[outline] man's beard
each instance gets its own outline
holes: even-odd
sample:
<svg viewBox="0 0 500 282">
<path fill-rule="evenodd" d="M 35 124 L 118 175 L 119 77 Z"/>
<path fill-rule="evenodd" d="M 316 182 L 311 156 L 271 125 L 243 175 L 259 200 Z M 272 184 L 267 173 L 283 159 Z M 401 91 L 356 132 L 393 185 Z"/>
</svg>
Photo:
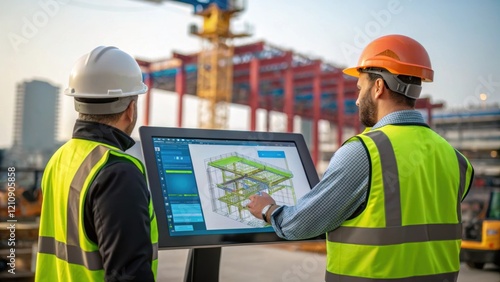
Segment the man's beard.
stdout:
<svg viewBox="0 0 500 282">
<path fill-rule="evenodd" d="M 360 120 L 363 125 L 367 127 L 372 127 L 376 124 L 378 111 L 375 103 L 370 94 L 371 90 L 371 89 L 372 88 L 368 89 L 363 98 L 361 99 L 359 109 L 359 114 Z"/>
</svg>

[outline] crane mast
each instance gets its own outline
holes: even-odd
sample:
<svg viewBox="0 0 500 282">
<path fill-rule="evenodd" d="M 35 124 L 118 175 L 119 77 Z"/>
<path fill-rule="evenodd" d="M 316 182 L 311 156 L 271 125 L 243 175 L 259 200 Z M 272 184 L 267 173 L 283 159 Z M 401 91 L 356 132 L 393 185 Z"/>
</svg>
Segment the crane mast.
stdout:
<svg viewBox="0 0 500 282">
<path fill-rule="evenodd" d="M 230 8 L 223 10 L 219 8 L 216 4 L 212 3 L 204 10 L 195 14 L 203 17 L 203 26 L 202 30 L 198 32 L 197 28 L 191 28 L 191 33 L 198 36 L 202 39 L 202 49 L 198 55 L 198 63 L 197 94 L 199 98 L 198 119 L 198 127 L 205 128 L 222 129 L 227 128 L 229 105 L 232 99 L 233 57 L 234 50 L 233 39 L 237 37 L 244 37 L 249 35 L 244 33 L 236 34 L 232 33 L 230 29 L 231 20 L 241 9 Z"/>
</svg>

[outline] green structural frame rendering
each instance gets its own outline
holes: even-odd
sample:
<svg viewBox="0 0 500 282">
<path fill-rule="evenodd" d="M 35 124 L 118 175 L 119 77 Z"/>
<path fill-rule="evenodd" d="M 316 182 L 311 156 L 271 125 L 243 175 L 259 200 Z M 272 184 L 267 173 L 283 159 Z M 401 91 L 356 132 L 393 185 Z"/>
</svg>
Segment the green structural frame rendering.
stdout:
<svg viewBox="0 0 500 282">
<path fill-rule="evenodd" d="M 296 197 L 292 182 L 293 176 L 292 172 L 286 169 L 245 156 L 236 152 L 226 154 L 217 156 L 205 160 L 210 184 L 210 193 L 213 211 L 219 214 L 223 215 L 251 226 L 260 227 L 265 226 L 266 222 L 254 218 L 246 208 L 246 204 L 249 202 L 248 197 L 254 194 L 265 192 L 272 196 L 280 205 L 292 205 L 296 204 Z M 283 158 L 283 164 L 287 167 L 286 158 Z"/>
</svg>

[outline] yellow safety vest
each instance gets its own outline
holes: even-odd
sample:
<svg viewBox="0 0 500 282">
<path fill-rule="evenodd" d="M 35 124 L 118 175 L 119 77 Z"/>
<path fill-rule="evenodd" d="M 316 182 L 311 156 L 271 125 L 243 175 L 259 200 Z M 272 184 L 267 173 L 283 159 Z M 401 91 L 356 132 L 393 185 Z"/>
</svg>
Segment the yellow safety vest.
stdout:
<svg viewBox="0 0 500 282">
<path fill-rule="evenodd" d="M 79 139 L 71 139 L 56 152 L 47 165 L 42 180 L 43 201 L 41 214 L 35 282 L 45 281 L 49 282 L 60 281 L 68 282 L 75 281 L 105 281 L 105 274 L 97 244 L 89 240 L 85 232 L 84 223 L 84 204 L 87 192 L 97 174 L 107 162 L 110 154 L 127 159 L 133 163 L 145 174 L 144 167 L 140 161 L 112 146 L 97 142 Z M 158 232 L 156 219 L 151 199 L 149 203 L 150 225 L 150 235 L 153 248 L 152 269 L 156 280 L 157 268 Z"/>
<path fill-rule="evenodd" d="M 428 281 L 456 281 L 460 267 L 459 257 L 461 238 L 461 202 L 470 187 L 473 176 L 473 168 L 465 157 L 449 145 L 443 138 L 427 127 L 414 125 L 388 125 L 381 128 L 360 134 L 347 141 L 360 140 L 368 152 L 370 161 L 370 175 L 368 196 L 365 208 L 355 217 L 347 220 L 338 228 L 327 234 L 327 264 L 326 281 L 366 282 L 383 280 L 413 282 Z"/>
</svg>

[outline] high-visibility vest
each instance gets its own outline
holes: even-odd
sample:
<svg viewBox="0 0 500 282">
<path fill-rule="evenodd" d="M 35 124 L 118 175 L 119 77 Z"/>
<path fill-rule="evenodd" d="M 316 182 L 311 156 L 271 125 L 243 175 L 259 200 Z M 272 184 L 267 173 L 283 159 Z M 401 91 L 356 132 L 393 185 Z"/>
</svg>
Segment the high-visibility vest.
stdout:
<svg viewBox="0 0 500 282">
<path fill-rule="evenodd" d="M 105 275 L 102 258 L 99 252 L 98 245 L 88 239 L 84 227 L 84 204 L 87 192 L 97 174 L 106 163 L 110 155 L 118 156 L 130 161 L 138 167 L 143 174 L 145 173 L 142 163 L 135 158 L 122 152 L 117 148 L 99 142 L 77 139 L 72 139 L 60 148 L 49 161 L 44 172 L 42 183 L 43 201 L 41 214 L 35 280 L 39 282 L 44 281 L 50 282 L 59 281 L 69 282 L 74 281 L 105 281 Z M 150 235 L 153 249 L 152 270 L 156 279 L 157 268 L 158 232 L 156 219 L 151 198 L 149 202 L 150 228 Z"/>
<path fill-rule="evenodd" d="M 358 135 L 347 141 L 360 140 L 369 154 L 370 166 L 369 188 L 364 210 L 346 221 L 338 228 L 327 234 L 327 262 L 326 281 L 337 281 L 360 282 L 388 280 L 410 282 L 417 281 L 456 281 L 460 267 L 459 256 L 461 240 L 461 202 L 470 187 L 473 176 L 473 168 L 465 157 L 453 148 L 439 135 L 425 126 L 411 125 L 388 125 L 381 128 Z"/>
</svg>

